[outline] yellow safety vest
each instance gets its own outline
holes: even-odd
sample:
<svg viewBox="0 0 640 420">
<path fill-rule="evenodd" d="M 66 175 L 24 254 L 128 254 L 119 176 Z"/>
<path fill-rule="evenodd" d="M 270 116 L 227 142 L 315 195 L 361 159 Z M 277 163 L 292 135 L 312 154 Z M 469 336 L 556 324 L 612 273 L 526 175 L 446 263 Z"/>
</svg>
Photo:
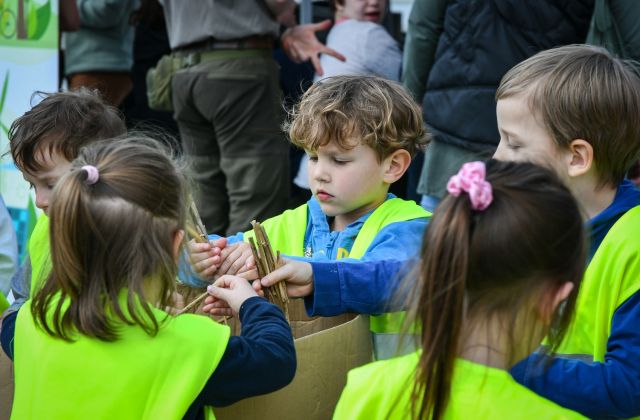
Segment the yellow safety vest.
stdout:
<svg viewBox="0 0 640 420">
<path fill-rule="evenodd" d="M 556 419 L 585 419 L 581 415 L 559 406 L 552 402 L 541 397 L 515 381 L 507 371 L 501 370 L 478 364 L 462 359 L 457 358 L 452 379 L 450 398 L 444 414 L 444 419 L 499 419 L 516 418 L 521 420 Z M 418 351 L 404 356 L 372 363 L 349 371 L 347 384 L 337 405 L 333 419 L 338 420 L 410 419 L 410 398 L 413 387 L 415 372 L 418 364 L 420 352 Z"/>
<path fill-rule="evenodd" d="M 611 325 L 614 313 L 627 299 L 640 290 L 640 205 L 626 213 L 612 226 L 594 255 L 584 275 L 577 300 L 575 316 L 557 353 L 585 357 L 597 362 L 603 362 L 611 329 Z"/>
<path fill-rule="evenodd" d="M 348 258 L 358 259 L 362 258 L 378 233 L 386 226 L 393 223 L 429 217 L 430 213 L 412 201 L 408 201 L 397 198 L 393 198 L 386 201 L 375 210 L 365 221 L 356 238 Z M 295 209 L 288 210 L 281 214 L 265 221 L 262 225 L 266 232 L 275 251 L 279 251 L 283 254 L 293 256 L 304 256 L 304 239 L 307 226 L 308 208 L 305 204 Z M 401 332 L 405 316 L 405 312 L 396 312 L 370 317 L 370 330 L 375 333 L 397 333 Z M 248 237 L 254 237 L 253 231 L 244 233 L 244 240 L 248 241 Z"/>
<path fill-rule="evenodd" d="M 28 251 L 32 269 L 30 285 L 30 296 L 34 296 L 36 290 L 42 286 L 51 271 L 52 267 L 50 252 L 49 231 L 49 218 L 43 213 L 39 218 L 33 230 L 28 243 Z"/>
<path fill-rule="evenodd" d="M 49 336 L 35 325 L 31 312 L 31 301 L 27 301 L 18 313 L 15 335 L 15 393 L 11 419 L 28 419 L 109 419 L 130 420 L 149 419 L 181 419 L 196 398 L 217 366 L 227 346 L 230 330 L 206 317 L 188 314 L 172 317 L 157 308 L 153 310 L 154 317 L 163 322 L 157 336 L 150 336 L 140 326 L 127 325 L 118 320 L 120 338 L 112 343 L 79 335 L 71 342 Z M 208 406 L 206 413 L 208 418 L 213 418 L 213 411 Z M 126 302 L 124 293 L 121 303 Z M 58 301 L 54 298 L 51 307 Z"/>
</svg>

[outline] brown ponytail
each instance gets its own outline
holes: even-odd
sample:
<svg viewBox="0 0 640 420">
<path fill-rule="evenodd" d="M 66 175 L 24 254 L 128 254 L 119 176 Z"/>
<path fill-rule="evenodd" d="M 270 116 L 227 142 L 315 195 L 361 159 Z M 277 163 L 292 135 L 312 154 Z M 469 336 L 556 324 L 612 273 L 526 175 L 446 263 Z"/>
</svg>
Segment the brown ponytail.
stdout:
<svg viewBox="0 0 640 420">
<path fill-rule="evenodd" d="M 418 269 L 418 281 L 413 288 L 410 318 L 422 326 L 421 351 L 411 398 L 411 411 L 414 418 L 440 419 L 444 414 L 449 400 L 455 360 L 463 350 L 458 348 L 461 335 L 474 327 L 474 321 L 497 317 L 506 320 L 503 325 L 508 341 L 507 363 L 516 363 L 514 325 L 526 325 L 532 321 L 527 312 L 530 305 L 544 291 L 569 281 L 575 283 L 574 291 L 564 303 L 562 311 L 556 311 L 550 326 L 550 352 L 558 346 L 570 321 L 585 263 L 584 232 L 579 208 L 571 193 L 552 172 L 530 163 L 500 162 L 491 160 L 486 164 L 487 178 L 493 188 L 493 198 L 489 207 L 481 211 L 472 210 L 469 196 L 464 193 L 457 197 L 447 196 L 436 210 L 426 231 L 421 252 L 422 261 Z M 540 342 L 527 342 L 527 348 L 535 348 Z"/>
</svg>

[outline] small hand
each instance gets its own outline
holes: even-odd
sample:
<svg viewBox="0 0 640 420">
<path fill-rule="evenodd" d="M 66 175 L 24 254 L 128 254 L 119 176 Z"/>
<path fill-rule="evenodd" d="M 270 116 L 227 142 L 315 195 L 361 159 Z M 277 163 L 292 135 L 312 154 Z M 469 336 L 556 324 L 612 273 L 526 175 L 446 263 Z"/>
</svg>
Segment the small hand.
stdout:
<svg viewBox="0 0 640 420">
<path fill-rule="evenodd" d="M 214 241 L 205 243 L 198 243 L 193 240 L 188 243 L 187 247 L 189 255 L 189 259 L 193 270 L 202 280 L 213 280 L 221 263 L 221 256 L 222 251 L 226 246 L 227 241 L 226 238 L 221 238 Z"/>
<path fill-rule="evenodd" d="M 343 55 L 332 49 L 327 47 L 318 40 L 315 33 L 324 30 L 331 28 L 331 20 L 326 20 L 321 22 L 313 24 L 297 25 L 286 30 L 281 37 L 281 44 L 284 51 L 291 60 L 298 63 L 311 60 L 315 70 L 318 75 L 322 77 L 323 71 L 320 64 L 319 55 L 322 53 L 330 55 L 341 61 L 347 61 Z"/>
<path fill-rule="evenodd" d="M 221 276 L 213 285 L 208 286 L 207 291 L 213 298 L 212 304 L 216 307 L 224 309 L 224 305 L 218 304 L 224 302 L 227 306 L 226 311 L 213 313 L 215 315 L 228 315 L 231 313 L 237 315 L 243 303 L 248 299 L 252 297 L 258 296 L 251 286 L 248 281 L 243 278 L 229 275 Z M 205 306 L 202 310 L 212 313 L 205 308 L 208 306 L 205 299 Z"/>
<path fill-rule="evenodd" d="M 261 292 L 263 287 L 268 287 L 285 280 L 288 297 L 297 298 L 308 296 L 312 294 L 314 289 L 314 280 L 312 268 L 310 263 L 295 260 L 283 259 L 284 264 L 260 280 L 253 283 L 254 290 Z"/>
<path fill-rule="evenodd" d="M 221 262 L 217 271 L 218 276 L 227 274 L 234 275 L 248 271 L 255 268 L 254 260 L 251 248 L 249 244 L 244 242 L 241 242 L 222 249 L 220 254 Z"/>
</svg>

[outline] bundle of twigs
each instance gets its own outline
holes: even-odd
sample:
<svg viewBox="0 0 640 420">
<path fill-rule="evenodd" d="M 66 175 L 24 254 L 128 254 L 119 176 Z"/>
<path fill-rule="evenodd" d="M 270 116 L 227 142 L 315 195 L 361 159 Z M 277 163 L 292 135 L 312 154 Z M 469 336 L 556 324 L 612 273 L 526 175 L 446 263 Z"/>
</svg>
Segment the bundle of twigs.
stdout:
<svg viewBox="0 0 640 420">
<path fill-rule="evenodd" d="M 255 236 L 255 241 L 253 237 L 248 238 L 252 250 L 259 278 L 262 278 L 279 267 L 279 252 L 275 255 L 273 251 L 266 233 L 260 223 L 255 221 L 251 222 Z M 284 282 L 280 282 L 273 286 L 264 288 L 265 297 L 271 302 L 280 307 L 283 311 L 288 322 L 289 320 L 288 306 L 289 300 Z"/>
</svg>

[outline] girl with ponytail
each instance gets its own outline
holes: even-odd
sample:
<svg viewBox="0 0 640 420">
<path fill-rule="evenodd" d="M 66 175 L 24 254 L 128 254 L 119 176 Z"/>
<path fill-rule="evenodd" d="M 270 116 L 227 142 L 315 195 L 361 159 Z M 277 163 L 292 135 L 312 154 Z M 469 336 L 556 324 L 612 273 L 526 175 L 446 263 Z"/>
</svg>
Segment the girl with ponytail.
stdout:
<svg viewBox="0 0 640 420">
<path fill-rule="evenodd" d="M 578 206 L 568 190 L 556 176 L 549 171 L 529 163 L 498 162 L 491 160 L 486 165 L 482 162 L 466 163 L 447 185 L 449 194 L 437 208 L 424 236 L 417 281 L 412 289 L 409 318 L 422 327 L 421 341 L 417 352 L 393 359 L 374 363 L 352 371 L 335 413 L 336 419 L 395 419 L 568 418 L 581 418 L 578 414 L 555 405 L 515 382 L 507 372 L 513 365 L 531 353 L 546 335 L 547 346 L 540 351 L 553 352 L 561 340 L 572 315 L 585 260 L 583 225 Z"/>
<path fill-rule="evenodd" d="M 257 296 L 246 280 L 230 276 L 221 277 L 209 290 L 216 298 L 224 300 L 240 316 L 243 336 L 230 338 L 229 327 L 218 324 L 208 317 L 190 314 L 172 315 L 162 309 L 173 305 L 178 258 L 182 248 L 188 194 L 182 172 L 158 142 L 141 137 L 107 141 L 82 149 L 70 170 L 56 185 L 49 210 L 52 272 L 32 299 L 4 321 L 3 328 L 15 328 L 15 338 L 3 345 L 15 361 L 15 391 L 12 419 L 153 419 L 212 418 L 211 406 L 228 405 L 240 399 L 276 390 L 292 380 L 295 370 L 295 352 L 290 329 L 280 309 Z"/>
</svg>

